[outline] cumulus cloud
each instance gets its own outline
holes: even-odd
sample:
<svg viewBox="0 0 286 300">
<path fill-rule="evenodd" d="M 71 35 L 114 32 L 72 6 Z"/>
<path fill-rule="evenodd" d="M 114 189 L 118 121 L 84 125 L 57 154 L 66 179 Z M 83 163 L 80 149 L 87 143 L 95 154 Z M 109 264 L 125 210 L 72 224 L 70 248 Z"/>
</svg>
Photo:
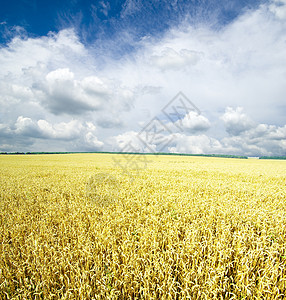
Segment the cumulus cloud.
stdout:
<svg viewBox="0 0 286 300">
<path fill-rule="evenodd" d="M 175 122 L 174 125 L 178 127 L 187 132 L 193 132 L 191 133 L 206 131 L 211 127 L 211 123 L 210 122 L 205 116 L 197 114 L 199 113 L 192 111 L 188 113 L 182 118 L 182 119 Z"/>
<path fill-rule="evenodd" d="M 37 91 L 41 91 L 41 100 L 44 106 L 48 108 L 49 111 L 56 115 L 59 115 L 64 113 L 69 114 L 77 115 L 87 111 L 92 111 L 101 109 L 109 100 L 111 95 L 107 86 L 102 80 L 95 76 L 85 77 L 82 81 L 75 80 L 74 75 L 67 67 L 63 69 L 58 69 L 47 74 L 44 80 L 37 85 Z"/>
<path fill-rule="evenodd" d="M 263 124 L 257 124 L 246 115 L 241 107 L 234 109 L 229 107 L 221 118 L 224 122 L 226 130 L 230 135 L 230 137 L 226 137 L 221 141 L 225 147 L 233 147 L 237 153 L 250 156 L 271 155 L 285 155 L 286 151 L 285 143 L 286 137 L 286 125 L 282 126 Z"/>
<path fill-rule="evenodd" d="M 38 137 L 42 134 L 40 134 L 39 125 L 38 127 L 37 123 L 33 122 L 31 118 L 26 118 L 22 116 L 19 116 L 15 124 L 16 129 L 15 130 L 13 133 L 19 134 L 25 136 L 34 137 Z"/>
<path fill-rule="evenodd" d="M 8 47 L 1 48 L 1 53 L 0 60 L 2 67 L 0 73 L 2 75 L 13 75 L 14 79 L 16 75 L 23 75 L 23 71 L 39 66 L 41 64 L 48 68 L 54 69 L 57 66 L 67 65 L 65 66 L 72 66 L 74 61 L 78 61 L 80 57 L 82 62 L 88 62 L 90 58 L 86 49 L 80 42 L 73 29 L 60 30 L 59 34 L 51 33 L 47 36 L 36 38 L 23 39 L 16 35 L 7 46 Z"/>
<path fill-rule="evenodd" d="M 15 130 L 12 132 L 18 135 L 22 135 L 33 138 L 59 139 L 64 140 L 71 140 L 78 137 L 81 133 L 84 128 L 82 124 L 78 120 L 73 120 L 67 123 L 63 122 L 55 124 L 52 124 L 45 120 L 41 120 L 35 121 L 30 118 L 19 116 L 15 124 Z"/>
<path fill-rule="evenodd" d="M 130 131 L 114 136 L 109 139 L 109 143 L 111 146 L 113 151 L 128 152 L 143 152 L 142 149 L 142 145 L 139 139 L 138 138 L 138 132 L 133 131 Z"/>
<path fill-rule="evenodd" d="M 236 109 L 230 108 L 232 107 L 227 107 L 225 112 L 223 116 L 221 118 L 224 122 L 226 129 L 227 132 L 231 135 L 239 135 L 244 132 L 254 127 L 254 123 L 247 115 L 243 113 L 243 108 L 241 107 L 237 107 Z"/>
<path fill-rule="evenodd" d="M 168 151 L 167 146 L 171 144 L 175 134 L 172 130 L 171 124 L 159 119 L 158 117 L 155 117 L 142 127 L 140 131 L 130 131 L 114 136 L 110 139 L 110 143 L 115 147 L 116 151 L 129 152 L 164 152 Z M 178 130 L 174 125 L 173 129 Z"/>
<path fill-rule="evenodd" d="M 209 137 L 205 135 L 189 136 L 185 134 L 176 134 L 173 143 L 176 145 L 174 146 L 169 147 L 169 151 L 172 153 L 187 153 L 194 154 L 215 153 L 221 153 L 223 147 L 219 141 L 214 138 Z M 225 151 L 229 151 L 229 149 L 225 149 Z"/>
<path fill-rule="evenodd" d="M 285 156 L 286 150 L 286 127 L 266 126 L 268 130 L 265 130 L 263 135 L 260 127 L 265 127 L 265 124 L 259 124 L 255 129 L 251 129 L 249 132 L 245 132 L 241 135 L 226 137 L 220 140 L 206 135 L 193 135 L 189 136 L 185 134 L 176 134 L 172 142 L 174 144 L 167 149 L 172 153 L 180 153 L 203 154 L 230 154 L 250 156 L 277 155 Z"/>
<path fill-rule="evenodd" d="M 187 133 L 189 130 L 194 134 L 208 129 L 210 125 L 209 121 L 204 116 L 192 115 L 196 113 L 190 112 L 182 121 L 185 127 L 179 127 L 186 132 L 182 133 L 175 133 L 178 131 L 178 127 L 174 124 L 170 123 L 165 123 L 161 120 L 157 118 L 153 119 L 138 132 L 132 131 L 113 137 L 110 141 L 115 147 L 116 151 L 129 152 L 167 152 L 200 153 L 205 153 L 204 151 L 210 151 L 211 147 L 215 154 L 220 144 L 217 140 L 208 137 L 204 135 L 188 136 Z M 206 141 L 208 145 L 202 146 Z M 189 120 L 190 114 L 193 120 Z"/>
<path fill-rule="evenodd" d="M 41 102 L 40 105 L 55 115 L 65 114 L 78 115 L 91 111 L 101 110 L 107 107 L 117 105 L 117 111 L 129 109 L 133 98 L 133 91 L 127 88 L 121 86 L 119 81 L 115 79 L 109 79 L 97 74 L 96 67 L 96 63 L 93 57 L 79 41 L 74 31 L 70 29 L 61 31 L 57 34 L 50 34 L 49 36 L 35 39 L 23 39 L 16 37 L 9 43 L 7 48 L 0 49 L 1 53 L 0 60 L 2 67 L 0 72 L 3 88 L 0 97 L 0 102 L 8 104 L 23 102 Z"/>
<path fill-rule="evenodd" d="M 96 136 L 96 129 L 95 125 L 91 122 L 81 122 L 77 120 L 73 120 L 69 122 L 62 122 L 53 124 L 45 120 L 33 120 L 27 117 L 19 116 L 14 124 L 10 127 L 4 124 L 0 124 L 0 136 L 5 137 L 7 141 L 21 143 L 23 136 L 32 145 L 36 143 L 38 139 L 64 141 L 72 141 L 75 143 L 85 142 L 85 148 L 92 149 L 95 151 L 100 149 L 103 147 L 104 143 L 99 140 Z M 8 145 L 1 145 L 1 151 L 5 151 Z"/>
<path fill-rule="evenodd" d="M 286 148 L 285 137 L 282 139 L 273 139 L 271 132 L 266 132 L 265 135 L 261 135 L 256 137 L 251 136 L 252 132 L 239 136 L 235 136 L 224 138 L 221 143 L 227 147 L 232 147 L 236 153 L 243 155 L 252 156 L 275 155 L 285 156 Z M 276 135 L 278 131 L 285 130 L 285 126 L 284 128 L 274 128 L 274 135 Z"/>
<path fill-rule="evenodd" d="M 158 118 L 149 123 L 139 132 L 132 131 L 113 137 L 109 142 L 114 146 L 116 151 L 129 152 L 162 152 L 200 154 L 230 154 L 251 156 L 272 155 L 285 155 L 286 151 L 286 125 L 282 127 L 264 124 L 257 124 L 244 113 L 242 107 L 232 108 L 228 107 L 222 117 L 225 128 L 229 135 L 221 139 L 214 136 L 209 136 L 205 134 L 201 134 L 201 129 L 210 129 L 210 122 L 204 117 L 191 112 L 192 119 L 188 119 L 187 124 L 189 127 L 180 127 L 184 131 L 180 133 L 176 132 L 178 127 L 169 123 L 164 124 Z M 190 127 L 194 130 L 188 131 Z"/>
<path fill-rule="evenodd" d="M 92 151 L 96 151 L 101 150 L 104 144 L 103 142 L 99 141 L 97 137 L 91 132 L 89 132 L 85 134 L 86 149 L 90 149 Z"/>
<path fill-rule="evenodd" d="M 44 80 L 36 85 L 37 91 L 43 92 L 41 93 L 41 100 L 44 106 L 48 108 L 53 114 L 58 115 L 65 113 L 67 114 L 78 115 L 87 112 L 108 109 L 113 106 L 116 106 L 117 111 L 129 110 L 133 100 L 134 96 L 132 91 L 120 86 L 115 86 L 113 83 L 96 76 L 91 76 L 85 77 L 81 80 L 76 80 L 73 72 L 72 72 L 67 68 L 62 69 L 58 69 L 47 74 Z"/>
</svg>

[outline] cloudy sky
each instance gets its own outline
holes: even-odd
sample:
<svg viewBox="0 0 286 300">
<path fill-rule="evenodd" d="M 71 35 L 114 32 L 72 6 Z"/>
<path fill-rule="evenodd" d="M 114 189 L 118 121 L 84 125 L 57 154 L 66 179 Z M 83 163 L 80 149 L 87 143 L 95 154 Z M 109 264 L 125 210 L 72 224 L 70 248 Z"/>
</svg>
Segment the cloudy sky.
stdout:
<svg viewBox="0 0 286 300">
<path fill-rule="evenodd" d="M 128 151 L 236 154 L 252 156 L 269 155 L 286 155 L 286 0 L 257 1 L 253 0 L 191 0 L 162 0 L 116 0 L 112 1 L 102 0 L 1 0 L 0 27 L 0 151 Z"/>
</svg>

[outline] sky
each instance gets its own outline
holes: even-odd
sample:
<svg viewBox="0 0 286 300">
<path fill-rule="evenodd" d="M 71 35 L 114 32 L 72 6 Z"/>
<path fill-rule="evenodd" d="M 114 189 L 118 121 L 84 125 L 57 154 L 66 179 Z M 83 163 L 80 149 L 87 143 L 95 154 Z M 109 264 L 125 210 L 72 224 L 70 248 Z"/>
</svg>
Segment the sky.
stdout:
<svg viewBox="0 0 286 300">
<path fill-rule="evenodd" d="M 75 151 L 112 151 L 189 153 L 194 154 L 227 154 L 252 156 L 275 155 L 286 155 L 286 0 L 253 1 L 175 0 L 167 1 L 149 0 L 103 1 L 87 0 L 0 0 L 0 152 Z"/>
</svg>

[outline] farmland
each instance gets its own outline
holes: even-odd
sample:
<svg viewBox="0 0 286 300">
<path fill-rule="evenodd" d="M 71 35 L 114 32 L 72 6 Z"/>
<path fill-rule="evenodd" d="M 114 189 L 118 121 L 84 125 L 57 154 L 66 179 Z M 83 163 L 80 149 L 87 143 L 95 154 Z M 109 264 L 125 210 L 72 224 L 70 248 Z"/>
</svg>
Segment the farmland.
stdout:
<svg viewBox="0 0 286 300">
<path fill-rule="evenodd" d="M 57 154 L 53 155 L 34 155 L 0 156 L 0 299 L 283 299 L 286 291 L 286 161 L 248 160 L 225 158 L 170 156 L 148 156 L 147 168 L 141 170 L 131 169 L 126 173 L 113 159 L 124 159 L 122 155 L 102 154 Z M 136 160 L 141 161 L 147 157 L 137 156 Z"/>
</svg>

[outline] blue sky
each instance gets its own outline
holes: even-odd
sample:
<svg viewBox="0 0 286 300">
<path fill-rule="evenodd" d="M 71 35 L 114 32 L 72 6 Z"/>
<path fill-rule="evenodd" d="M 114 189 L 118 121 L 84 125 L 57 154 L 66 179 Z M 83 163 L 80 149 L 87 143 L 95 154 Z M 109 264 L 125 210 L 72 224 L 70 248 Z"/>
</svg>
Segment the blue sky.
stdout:
<svg viewBox="0 0 286 300">
<path fill-rule="evenodd" d="M 169 135 L 170 143 L 163 150 L 167 152 L 244 154 L 249 156 L 286 154 L 285 98 L 286 92 L 286 0 L 252 1 L 143 1 L 137 0 L 115 1 L 94 1 L 84 0 L 60 1 L 13 0 L 1 1 L 0 22 L 0 151 L 120 151 L 127 143 L 133 143 L 138 151 L 159 151 L 160 134 L 149 144 L 143 143 L 137 136 L 155 117 L 168 129 L 163 135 Z M 202 113 L 185 112 L 181 120 L 171 122 L 166 118 L 162 110 L 181 90 Z"/>
<path fill-rule="evenodd" d="M 4 44 L 13 37 L 13 27 L 18 26 L 25 30 L 27 35 L 34 37 L 47 35 L 51 31 L 58 31 L 67 28 L 75 28 L 77 34 L 82 42 L 88 45 L 95 43 L 99 39 L 110 39 L 118 36 L 123 31 L 128 30 L 132 32 L 135 40 L 150 35 L 160 35 L 170 28 L 183 21 L 187 21 L 194 24 L 210 22 L 214 26 L 222 26 L 230 22 L 245 10 L 257 7 L 262 2 L 257 0 L 245 1 L 203 1 L 199 0 L 193 1 L 178 0 L 168 1 L 139 1 L 123 1 L 67 0 L 11 0 L 9 1 L 1 1 L 1 5 L 0 18 L 2 23 L 1 38 L 1 43 Z"/>
</svg>

